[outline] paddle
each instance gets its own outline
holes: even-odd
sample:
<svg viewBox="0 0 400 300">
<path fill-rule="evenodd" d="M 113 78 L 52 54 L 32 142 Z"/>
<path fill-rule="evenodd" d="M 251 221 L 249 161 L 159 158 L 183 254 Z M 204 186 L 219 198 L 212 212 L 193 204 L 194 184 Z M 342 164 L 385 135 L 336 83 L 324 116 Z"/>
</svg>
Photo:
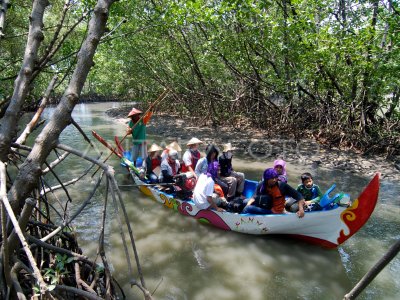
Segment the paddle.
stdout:
<svg viewBox="0 0 400 300">
<path fill-rule="evenodd" d="M 175 185 L 175 183 L 158 183 L 148 184 L 144 183 L 142 184 L 126 185 L 118 185 L 121 187 L 126 187 L 124 186 L 129 187 L 127 186 L 131 187 L 134 186 L 132 187 L 139 186 L 168 186 Z"/>
<path fill-rule="evenodd" d="M 119 148 L 115 148 L 104 139 L 98 134 L 93 130 L 92 131 L 92 135 L 105 146 L 112 151 L 112 154 L 114 154 L 118 156 L 118 157 L 122 159 L 123 158 L 123 154 L 117 149 Z"/>
</svg>

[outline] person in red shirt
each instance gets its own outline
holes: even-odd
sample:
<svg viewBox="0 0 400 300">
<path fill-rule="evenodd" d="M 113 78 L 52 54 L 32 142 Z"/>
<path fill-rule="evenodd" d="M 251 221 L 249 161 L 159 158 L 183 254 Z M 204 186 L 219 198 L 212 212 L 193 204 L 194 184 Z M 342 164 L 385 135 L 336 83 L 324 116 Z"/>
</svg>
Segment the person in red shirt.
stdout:
<svg viewBox="0 0 400 300">
<path fill-rule="evenodd" d="M 190 172 L 197 178 L 196 173 L 195 175 L 195 170 L 197 163 L 200 158 L 199 145 L 203 143 L 202 141 L 196 138 L 192 138 L 187 144 L 188 148 L 186 152 L 184 154 L 182 159 L 183 161 L 181 172 Z"/>
</svg>

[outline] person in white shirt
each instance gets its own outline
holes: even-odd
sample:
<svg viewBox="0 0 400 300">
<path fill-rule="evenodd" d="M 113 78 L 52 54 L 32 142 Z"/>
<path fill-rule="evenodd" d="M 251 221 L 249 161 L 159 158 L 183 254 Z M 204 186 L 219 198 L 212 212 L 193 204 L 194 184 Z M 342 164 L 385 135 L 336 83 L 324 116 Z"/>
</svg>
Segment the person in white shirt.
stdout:
<svg viewBox="0 0 400 300">
<path fill-rule="evenodd" d="M 222 200 L 218 197 L 213 197 L 214 187 L 214 182 L 211 176 L 207 176 L 207 174 L 201 174 L 198 178 L 193 194 L 193 200 L 197 208 L 202 209 L 210 209 L 212 208 L 220 212 L 225 210 L 217 206 L 222 204 Z"/>
</svg>

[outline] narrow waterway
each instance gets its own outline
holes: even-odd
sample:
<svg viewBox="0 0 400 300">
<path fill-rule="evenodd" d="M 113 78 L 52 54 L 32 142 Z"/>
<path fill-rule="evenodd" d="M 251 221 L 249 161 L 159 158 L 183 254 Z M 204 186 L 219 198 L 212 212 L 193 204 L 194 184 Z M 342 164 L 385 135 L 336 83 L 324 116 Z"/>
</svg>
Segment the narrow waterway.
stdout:
<svg viewBox="0 0 400 300">
<path fill-rule="evenodd" d="M 156 288 L 155 299 L 187 299 L 192 300 L 215 299 L 341 299 L 400 236 L 400 184 L 396 182 L 382 181 L 378 204 L 368 223 L 354 236 L 338 249 L 328 250 L 299 241 L 282 237 L 268 236 L 252 236 L 231 232 L 226 232 L 197 222 L 163 207 L 141 193 L 135 187 L 120 187 L 132 226 L 147 286 L 152 293 Z M 115 135 L 122 137 L 125 133 L 125 124 L 116 122 L 103 112 L 119 103 L 80 104 L 74 109 L 73 117 L 89 136 L 92 129 L 111 142 Z M 144 299 L 139 290 L 130 287 L 128 270 L 115 213 L 112 206 L 108 204 L 106 246 L 106 251 L 116 277 L 123 287 L 128 299 Z M 345 191 L 355 198 L 371 178 L 342 172 L 325 170 L 321 168 L 306 169 L 300 164 L 289 163 L 288 167 L 289 181 L 293 186 L 297 186 L 299 176 L 304 170 L 314 174 L 316 181 L 324 191 L 333 183 L 337 184 L 337 191 Z M 102 187 L 86 210 L 74 223 L 84 253 L 95 258 L 99 235 L 105 187 Z M 398 299 L 400 295 L 400 257 L 396 257 L 358 299 Z M 236 170 L 244 172 L 249 179 L 259 179 L 264 169 L 272 164 L 272 160 L 249 161 L 237 153 L 234 159 Z M 65 181 L 79 175 L 89 166 L 71 155 L 57 170 Z M 60 142 L 96 156 L 74 127 L 70 126 L 62 133 Z M 72 195 L 75 200 L 70 205 L 73 212 L 88 195 L 94 186 L 94 179 L 90 178 L 91 172 L 83 181 L 77 184 Z M 126 171 L 119 164 L 119 160 L 113 156 L 108 162 L 115 167 L 117 181 L 121 185 L 133 184 Z M 157 142 L 170 142 L 171 138 L 165 139 L 161 136 L 151 136 Z M 93 139 L 98 148 L 108 155 L 107 149 Z M 45 110 L 45 119 L 52 114 L 53 108 Z M 61 202 L 66 197 L 60 192 Z M 134 265 L 133 253 L 130 259 Z M 137 278 L 136 268 L 133 275 Z"/>
</svg>

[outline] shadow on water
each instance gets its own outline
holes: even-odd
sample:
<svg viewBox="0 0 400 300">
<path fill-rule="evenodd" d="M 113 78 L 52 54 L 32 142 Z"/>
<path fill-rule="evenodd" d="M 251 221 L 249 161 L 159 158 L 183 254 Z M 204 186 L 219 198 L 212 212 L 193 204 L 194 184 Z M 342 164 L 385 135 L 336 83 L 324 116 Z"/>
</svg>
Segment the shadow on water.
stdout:
<svg viewBox="0 0 400 300">
<path fill-rule="evenodd" d="M 158 286 L 155 296 L 159 299 L 269 299 L 342 299 L 344 294 L 364 275 L 400 235 L 400 208 L 399 199 L 400 187 L 398 183 L 382 181 L 378 205 L 369 221 L 357 234 L 336 250 L 329 250 L 280 236 L 252 236 L 231 232 L 227 232 L 205 225 L 167 209 L 139 192 L 135 187 L 125 187 L 121 189 L 136 240 L 147 286 L 151 292 Z M 310 171 L 324 192 L 333 183 L 337 184 L 336 192 L 344 191 L 356 198 L 370 179 L 339 171 L 326 170 L 321 168 L 305 169 L 304 165 L 289 163 L 288 168 L 289 184 L 296 186 L 303 171 Z M 128 299 L 143 298 L 138 289 L 130 287 L 126 260 L 113 207 L 109 203 L 106 232 L 106 249 L 116 277 L 124 287 Z M 125 124 L 115 122 L 104 114 L 110 103 L 78 105 L 73 117 L 89 135 L 92 128 L 111 142 L 115 135 L 122 137 L 125 133 Z M 74 223 L 79 236 L 80 243 L 86 253 L 95 257 L 100 229 L 104 186 L 95 196 L 88 208 Z M 397 299 L 400 288 L 400 260 L 398 256 L 372 283 L 358 299 Z M 250 161 L 235 153 L 234 162 L 237 170 L 245 172 L 248 178 L 260 179 L 264 168 L 272 166 L 273 160 Z M 74 127 L 70 126 L 62 133 L 61 142 L 85 151 L 87 146 Z M 58 166 L 64 176 L 78 175 L 90 164 L 84 165 L 77 157 L 69 156 L 66 164 Z M 85 182 L 78 183 L 74 192 L 75 199 L 85 199 L 93 187 L 94 181 L 89 176 Z M 117 182 L 122 185 L 132 183 L 125 170 L 120 167 L 118 159 L 112 158 L 108 162 L 115 167 Z M 80 203 L 76 201 L 70 204 L 73 211 Z M 108 153 L 98 142 L 99 150 Z M 163 137 L 151 136 L 157 141 Z M 47 181 L 55 183 L 50 175 Z M 61 202 L 66 198 L 60 192 Z M 137 280 L 137 273 L 135 268 L 134 276 Z M 134 259 L 132 254 L 130 258 L 133 264 Z"/>
</svg>

